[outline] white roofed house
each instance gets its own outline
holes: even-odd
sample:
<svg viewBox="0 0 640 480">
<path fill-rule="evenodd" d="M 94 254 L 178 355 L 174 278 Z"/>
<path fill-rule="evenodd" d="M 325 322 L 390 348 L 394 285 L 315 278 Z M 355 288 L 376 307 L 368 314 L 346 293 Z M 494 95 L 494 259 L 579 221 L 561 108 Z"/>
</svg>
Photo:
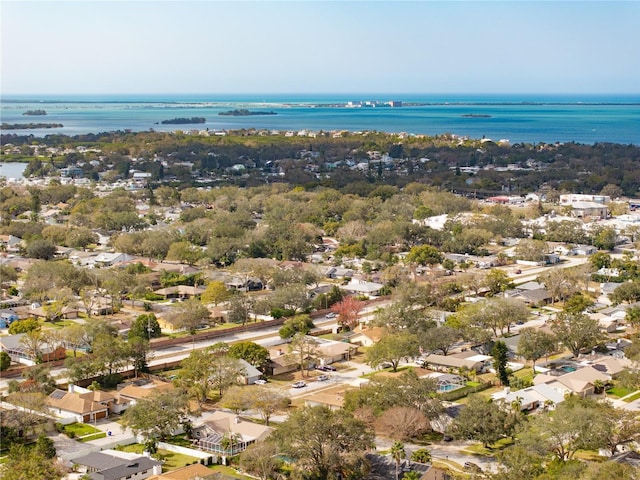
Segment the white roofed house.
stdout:
<svg viewBox="0 0 640 480">
<path fill-rule="evenodd" d="M 384 285 L 377 283 L 365 281 L 365 280 L 352 279 L 347 285 L 342 285 L 340 288 L 349 292 L 359 295 L 375 296 L 379 295 L 380 291 L 384 286 Z"/>
<path fill-rule="evenodd" d="M 227 457 L 237 455 L 245 450 L 251 444 L 265 440 L 274 430 L 270 427 L 252 422 L 241 418 L 233 413 L 222 411 L 216 411 L 201 425 L 194 428 L 192 437 L 197 439 L 197 446 L 201 449 L 219 455 L 225 464 Z"/>
</svg>

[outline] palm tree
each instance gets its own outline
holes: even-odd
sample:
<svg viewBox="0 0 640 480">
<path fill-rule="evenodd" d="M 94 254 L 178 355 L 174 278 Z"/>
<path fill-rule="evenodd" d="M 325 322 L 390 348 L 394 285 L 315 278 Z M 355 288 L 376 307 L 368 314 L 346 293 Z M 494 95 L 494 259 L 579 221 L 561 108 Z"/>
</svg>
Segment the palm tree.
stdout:
<svg viewBox="0 0 640 480">
<path fill-rule="evenodd" d="M 402 478 L 402 480 L 420 480 L 421 476 L 419 472 L 415 471 L 411 471 L 405 472 Z"/>
<path fill-rule="evenodd" d="M 395 476 L 395 480 L 399 480 L 399 471 L 400 461 L 406 458 L 406 454 L 403 442 L 395 441 L 391 448 L 391 455 L 396 465 Z"/>
</svg>

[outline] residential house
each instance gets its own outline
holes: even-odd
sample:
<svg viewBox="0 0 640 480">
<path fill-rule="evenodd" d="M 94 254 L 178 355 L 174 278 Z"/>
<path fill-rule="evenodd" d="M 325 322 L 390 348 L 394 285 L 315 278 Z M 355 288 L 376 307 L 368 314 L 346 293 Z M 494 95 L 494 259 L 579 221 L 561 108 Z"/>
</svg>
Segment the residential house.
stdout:
<svg viewBox="0 0 640 480">
<path fill-rule="evenodd" d="M 511 407 L 516 402 L 520 404 L 520 410 L 527 412 L 542 408 L 554 409 L 556 405 L 564 401 L 564 395 L 547 384 L 543 383 L 512 392 L 508 388 L 492 395 L 492 399 L 503 404 L 507 407 Z"/>
<path fill-rule="evenodd" d="M 175 388 L 173 384 L 169 382 L 165 382 L 157 380 L 138 379 L 126 384 L 119 384 L 117 390 L 118 402 L 123 405 L 125 404 L 130 406 L 135 405 L 138 401 L 146 398 L 155 393 L 163 393 L 175 391 Z"/>
<path fill-rule="evenodd" d="M 244 371 L 240 377 L 240 381 L 244 384 L 249 385 L 255 384 L 256 380 L 258 380 L 263 377 L 263 373 L 245 360 L 241 358 L 239 361 Z"/>
<path fill-rule="evenodd" d="M 162 463 L 145 456 L 139 456 L 136 454 L 125 454 L 125 452 L 114 452 L 110 454 L 104 451 L 100 452 L 92 452 L 86 455 L 73 459 L 73 463 L 85 470 L 89 479 L 94 480 L 143 480 L 162 473 Z"/>
<path fill-rule="evenodd" d="M 348 337 L 351 344 L 361 345 L 365 347 L 370 347 L 376 343 L 384 336 L 386 332 L 385 328 L 381 327 L 375 327 L 371 328 L 365 327 L 362 324 L 354 328 L 351 335 Z"/>
<path fill-rule="evenodd" d="M 380 295 L 379 294 L 384 285 L 378 283 L 370 282 L 363 280 L 350 279 L 352 280 L 346 285 L 342 285 L 340 288 L 346 291 L 357 295 L 374 296 Z"/>
<path fill-rule="evenodd" d="M 0 328 L 8 328 L 11 323 L 19 319 L 19 317 L 15 311 L 11 309 L 5 309 L 0 311 Z"/>
<path fill-rule="evenodd" d="M 179 285 L 175 285 L 177 286 L 168 287 L 157 290 L 152 293 L 162 296 L 165 300 L 174 298 L 185 299 L 196 297 L 198 297 L 205 291 L 205 287 L 199 286 Z"/>
<path fill-rule="evenodd" d="M 594 254 L 599 250 L 595 247 L 590 245 L 578 245 L 573 247 L 571 251 L 573 255 L 584 255 L 586 256 Z"/>
<path fill-rule="evenodd" d="M 21 340 L 27 334 L 21 333 L 22 334 L 9 335 L 0 337 L 0 350 L 6 352 L 10 357 L 13 362 L 20 363 L 27 365 L 32 366 L 38 363 L 44 363 L 58 360 L 62 360 L 66 358 L 66 349 L 62 346 L 54 346 L 45 343 L 39 346 L 38 351 L 35 352 L 25 346 Z"/>
<path fill-rule="evenodd" d="M 107 418 L 114 408 L 118 410 L 116 406 L 116 397 L 110 393 L 98 390 L 93 391 L 69 384 L 68 391 L 57 389 L 48 396 L 45 402 L 51 412 L 57 416 L 63 418 L 74 418 L 78 423 L 94 422 L 99 419 Z"/>
<path fill-rule="evenodd" d="M 270 427 L 252 422 L 242 418 L 232 413 L 221 411 L 216 411 L 204 423 L 193 430 L 193 437 L 197 439 L 197 444 L 200 449 L 217 454 L 222 457 L 223 463 L 226 463 L 226 457 L 237 455 L 245 450 L 251 444 L 265 440 L 274 430 Z"/>
<path fill-rule="evenodd" d="M 562 395 L 575 394 L 584 397 L 594 393 L 596 381 L 607 383 L 612 377 L 591 366 L 585 366 L 563 375 L 555 376 L 548 373 L 536 375 L 533 380 L 534 385 L 547 384 Z"/>
<path fill-rule="evenodd" d="M 339 392 L 316 392 L 304 397 L 305 402 L 305 406 L 323 406 L 333 410 L 338 410 L 342 408 L 344 404 L 344 390 Z"/>
<path fill-rule="evenodd" d="M 202 478 L 206 478 L 212 475 L 212 470 L 199 463 L 185 466 L 165 473 L 160 475 L 153 475 L 147 479 L 149 480 L 197 480 Z"/>
<path fill-rule="evenodd" d="M 479 373 L 486 373 L 491 367 L 493 360 L 491 356 L 478 354 L 473 351 L 469 351 L 445 356 L 444 355 L 430 354 L 423 356 L 424 362 L 423 367 L 433 370 L 447 372 L 451 370 L 456 370 L 465 369 Z"/>
</svg>

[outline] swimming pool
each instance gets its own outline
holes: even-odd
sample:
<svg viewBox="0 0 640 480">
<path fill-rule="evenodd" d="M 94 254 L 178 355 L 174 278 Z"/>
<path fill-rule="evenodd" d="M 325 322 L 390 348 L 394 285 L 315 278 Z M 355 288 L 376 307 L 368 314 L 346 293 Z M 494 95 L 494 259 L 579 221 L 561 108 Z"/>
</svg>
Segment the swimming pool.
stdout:
<svg viewBox="0 0 640 480">
<path fill-rule="evenodd" d="M 438 387 L 438 392 L 446 392 L 454 390 L 461 387 L 460 385 L 448 384 L 446 385 L 442 385 Z"/>
<path fill-rule="evenodd" d="M 560 367 L 560 369 L 568 373 L 576 371 L 576 368 L 572 366 L 568 365 L 564 365 Z"/>
</svg>

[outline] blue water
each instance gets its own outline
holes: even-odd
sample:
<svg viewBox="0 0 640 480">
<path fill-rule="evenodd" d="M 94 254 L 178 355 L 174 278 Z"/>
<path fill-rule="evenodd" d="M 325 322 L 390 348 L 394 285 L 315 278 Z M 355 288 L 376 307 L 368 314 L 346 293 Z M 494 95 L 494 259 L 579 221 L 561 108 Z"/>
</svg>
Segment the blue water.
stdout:
<svg viewBox="0 0 640 480">
<path fill-rule="evenodd" d="M 171 95 L 67 96 L 57 95 L 25 96 L 3 96 L 0 101 L 0 115 L 2 122 L 13 123 L 45 122 L 64 124 L 63 128 L 35 130 L 3 131 L 38 136 L 59 133 L 70 135 L 120 130 L 143 131 L 172 131 L 178 129 L 208 129 L 212 130 L 249 128 L 284 130 L 369 130 L 433 135 L 449 133 L 476 138 L 507 139 L 513 142 L 574 142 L 583 143 L 610 142 L 640 145 L 640 95 L 397 95 L 393 94 L 273 95 L 268 94 L 204 95 Z M 399 100 L 405 103 L 423 103 L 427 105 L 392 108 L 335 108 L 328 105 L 343 105 L 350 101 L 377 101 Z M 235 108 L 274 111 L 278 115 L 237 117 L 219 116 L 219 112 Z M 206 117 L 206 124 L 188 125 L 159 125 L 161 121 L 174 117 Z M 32 117 L 22 115 L 26 110 L 45 109 L 49 115 Z M 490 116 L 478 118 L 463 117 L 469 114 Z"/>
<path fill-rule="evenodd" d="M 438 387 L 438 392 L 446 392 L 451 391 L 462 387 L 458 385 L 449 384 L 447 385 L 443 385 Z"/>
</svg>

